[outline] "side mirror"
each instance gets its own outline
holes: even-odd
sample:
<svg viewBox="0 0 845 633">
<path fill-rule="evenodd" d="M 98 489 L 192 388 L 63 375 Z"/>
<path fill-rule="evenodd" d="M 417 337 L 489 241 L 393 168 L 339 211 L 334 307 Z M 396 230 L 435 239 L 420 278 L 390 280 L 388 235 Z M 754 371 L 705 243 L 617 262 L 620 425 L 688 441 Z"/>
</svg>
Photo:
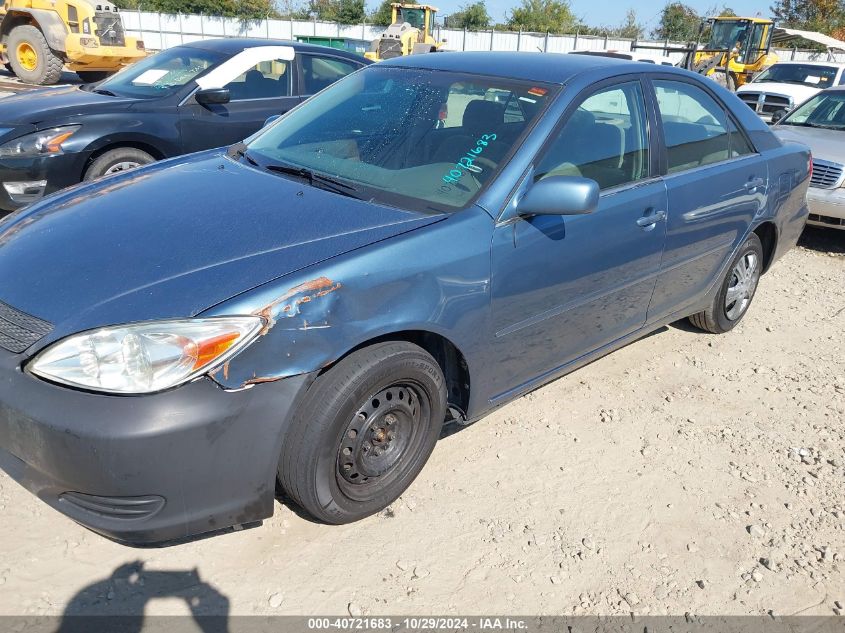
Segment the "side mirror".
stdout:
<svg viewBox="0 0 845 633">
<path fill-rule="evenodd" d="M 230 99 L 230 91 L 226 88 L 210 88 L 206 89 L 200 89 L 195 94 L 196 102 L 202 105 L 221 104 L 229 103 Z"/>
<path fill-rule="evenodd" d="M 599 199 L 599 186 L 597 182 L 586 178 L 570 176 L 550 176 L 534 183 L 519 202 L 517 206 L 517 213 L 522 216 L 543 215 L 579 215 L 592 213 L 598 207 Z"/>
<path fill-rule="evenodd" d="M 776 111 L 772 114 L 771 123 L 774 124 L 780 121 L 789 113 L 785 109 L 781 109 Z"/>
<path fill-rule="evenodd" d="M 272 115 L 266 119 L 263 125 L 263 127 L 267 127 L 281 117 L 280 113 L 275 115 Z"/>
</svg>

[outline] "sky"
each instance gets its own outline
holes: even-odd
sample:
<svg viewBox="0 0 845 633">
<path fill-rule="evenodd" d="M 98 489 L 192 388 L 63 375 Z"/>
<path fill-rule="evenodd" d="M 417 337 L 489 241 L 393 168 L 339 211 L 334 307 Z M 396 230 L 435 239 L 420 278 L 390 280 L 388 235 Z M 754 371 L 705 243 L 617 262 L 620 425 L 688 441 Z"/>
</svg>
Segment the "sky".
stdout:
<svg viewBox="0 0 845 633">
<path fill-rule="evenodd" d="M 586 23 L 595 26 L 616 26 L 623 22 L 627 9 L 633 7 L 636 11 L 640 22 L 644 24 L 648 33 L 657 25 L 662 8 L 667 4 L 668 0 L 571 0 L 571 6 L 574 13 Z M 733 8 L 736 14 L 754 16 L 759 12 L 767 18 L 769 14 L 770 0 L 689 0 L 685 3 L 702 13 L 715 6 L 724 4 Z M 503 21 L 514 5 L 518 5 L 521 0 L 486 0 L 488 11 L 495 21 Z M 474 0 L 429 0 L 440 9 L 439 15 L 447 15 L 459 9 L 465 4 L 469 4 Z"/>
</svg>

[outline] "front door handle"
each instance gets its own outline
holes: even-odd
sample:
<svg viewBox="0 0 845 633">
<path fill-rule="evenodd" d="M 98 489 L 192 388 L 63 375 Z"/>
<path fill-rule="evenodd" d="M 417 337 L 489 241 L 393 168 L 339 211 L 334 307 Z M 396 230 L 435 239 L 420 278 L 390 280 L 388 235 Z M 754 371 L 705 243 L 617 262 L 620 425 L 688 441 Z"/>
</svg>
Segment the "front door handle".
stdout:
<svg viewBox="0 0 845 633">
<path fill-rule="evenodd" d="M 765 180 L 762 178 L 754 178 L 745 183 L 744 188 L 750 193 L 754 193 L 761 187 L 765 184 Z"/>
<path fill-rule="evenodd" d="M 653 226 L 659 222 L 666 219 L 667 215 L 666 210 L 660 210 L 648 215 L 640 217 L 636 222 L 637 225 L 644 228 Z"/>
</svg>

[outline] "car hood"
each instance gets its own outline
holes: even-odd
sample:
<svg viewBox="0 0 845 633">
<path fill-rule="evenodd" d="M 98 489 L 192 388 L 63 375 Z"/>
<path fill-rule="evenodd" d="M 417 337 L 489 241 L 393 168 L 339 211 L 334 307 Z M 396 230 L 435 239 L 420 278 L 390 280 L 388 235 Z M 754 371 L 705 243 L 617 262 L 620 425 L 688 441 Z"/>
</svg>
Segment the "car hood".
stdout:
<svg viewBox="0 0 845 633">
<path fill-rule="evenodd" d="M 845 131 L 785 125 L 776 125 L 771 130 L 783 141 L 792 141 L 801 143 L 810 147 L 813 157 L 845 164 Z"/>
<path fill-rule="evenodd" d="M 816 94 L 820 92 L 820 88 L 813 87 L 791 83 L 771 82 L 753 82 L 740 87 L 736 93 L 740 93 L 752 92 L 756 93 L 760 92 L 769 94 L 780 95 L 787 97 L 792 97 L 794 105 L 798 105 Z"/>
<path fill-rule="evenodd" d="M 145 320 L 193 316 L 229 298 L 277 278 L 338 255 L 444 219 L 445 215 L 410 212 L 352 199 L 235 162 L 218 150 L 180 159 L 174 159 L 66 190 L 0 222 L 0 301 L 55 325 L 50 339 L 98 326 Z"/>
<path fill-rule="evenodd" d="M 48 123 L 69 116 L 81 115 L 92 109 L 99 111 L 115 111 L 123 109 L 136 102 L 136 99 L 115 97 L 90 92 L 77 86 L 65 86 L 21 92 L 15 95 L 0 99 L 0 126 L 19 125 L 28 124 L 37 126 L 43 123 Z"/>
</svg>

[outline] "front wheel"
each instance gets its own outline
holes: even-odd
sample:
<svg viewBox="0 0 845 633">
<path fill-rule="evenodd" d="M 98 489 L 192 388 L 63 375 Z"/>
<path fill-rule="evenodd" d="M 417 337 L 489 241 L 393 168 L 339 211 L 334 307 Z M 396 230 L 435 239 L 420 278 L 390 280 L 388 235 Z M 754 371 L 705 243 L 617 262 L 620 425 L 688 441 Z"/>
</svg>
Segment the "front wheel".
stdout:
<svg viewBox="0 0 845 633">
<path fill-rule="evenodd" d="M 418 346 L 405 342 L 384 342 L 352 353 L 315 381 L 295 415 L 284 439 L 278 470 L 279 483 L 288 496 L 315 519 L 332 524 L 349 523 L 378 512 L 397 499 L 422 470 L 438 439 L 446 412 L 446 392 L 444 376 L 434 358 Z"/>
<path fill-rule="evenodd" d="M 131 147 L 120 147 L 105 152 L 91 162 L 84 174 L 84 181 L 90 181 L 105 176 L 121 172 L 154 162 L 155 158 L 144 151 Z"/>
<path fill-rule="evenodd" d="M 727 270 L 719 291 L 710 307 L 704 311 L 689 317 L 692 324 L 701 329 L 713 333 L 724 333 L 734 328 L 746 313 L 756 292 L 763 265 L 763 252 L 761 243 L 757 235 L 752 233 L 743 244 Z"/>
</svg>

